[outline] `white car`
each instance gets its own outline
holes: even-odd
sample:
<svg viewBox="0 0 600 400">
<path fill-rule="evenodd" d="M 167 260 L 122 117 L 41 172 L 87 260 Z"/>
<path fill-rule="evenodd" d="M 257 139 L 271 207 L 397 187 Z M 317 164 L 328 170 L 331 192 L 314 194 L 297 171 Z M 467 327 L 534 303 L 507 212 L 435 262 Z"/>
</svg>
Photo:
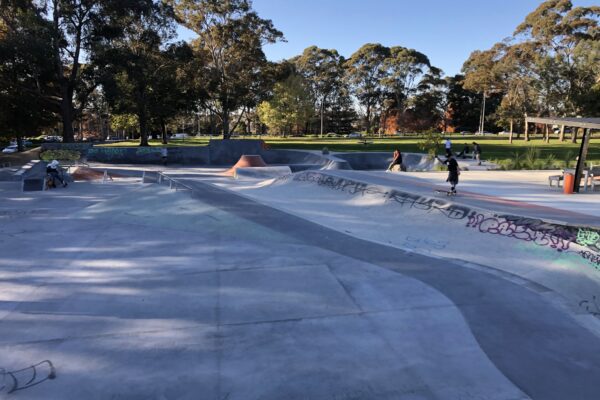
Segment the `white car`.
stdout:
<svg viewBox="0 0 600 400">
<path fill-rule="evenodd" d="M 185 133 L 176 133 L 171 136 L 171 139 L 184 139 L 189 138 L 189 135 Z"/>
<path fill-rule="evenodd" d="M 18 147 L 15 143 L 14 145 L 10 145 L 2 150 L 2 153 L 7 153 L 5 154 L 14 153 L 18 151 Z"/>
</svg>

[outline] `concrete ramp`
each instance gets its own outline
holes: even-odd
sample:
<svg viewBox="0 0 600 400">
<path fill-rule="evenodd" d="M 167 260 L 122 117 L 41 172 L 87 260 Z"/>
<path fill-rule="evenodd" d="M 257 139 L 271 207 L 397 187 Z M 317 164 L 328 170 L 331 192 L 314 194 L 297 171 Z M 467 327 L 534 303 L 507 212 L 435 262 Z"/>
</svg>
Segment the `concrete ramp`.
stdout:
<svg viewBox="0 0 600 400">
<path fill-rule="evenodd" d="M 393 152 L 357 152 L 355 153 L 335 153 L 335 156 L 348 162 L 351 168 L 355 170 L 386 170 L 393 159 Z M 439 162 L 435 160 L 430 160 L 427 154 L 417 153 L 402 153 L 403 163 L 407 171 L 429 171 L 434 169 Z"/>
<path fill-rule="evenodd" d="M 266 167 L 267 165 L 260 155 L 242 155 L 235 165 L 222 174 L 230 176 L 235 176 L 236 170 L 239 168 L 244 168 L 253 167 L 255 168 Z"/>
<path fill-rule="evenodd" d="M 474 268 L 485 268 L 518 280 L 533 281 L 542 291 L 550 289 L 569 299 L 570 304 L 582 312 L 596 312 L 594 300 L 600 292 L 600 230 L 584 226 L 569 225 L 517 215 L 502 214 L 460 203 L 458 199 L 413 193 L 326 171 L 305 171 L 276 179 L 271 184 L 241 187 L 229 186 L 230 190 L 238 191 L 249 197 L 309 220 L 355 236 L 418 253 L 445 259 L 459 260 Z"/>
<path fill-rule="evenodd" d="M 237 167 L 234 174 L 234 178 L 239 179 L 262 180 L 277 178 L 288 175 L 292 173 L 290 167 L 286 166 L 267 166 L 263 167 Z"/>
</svg>

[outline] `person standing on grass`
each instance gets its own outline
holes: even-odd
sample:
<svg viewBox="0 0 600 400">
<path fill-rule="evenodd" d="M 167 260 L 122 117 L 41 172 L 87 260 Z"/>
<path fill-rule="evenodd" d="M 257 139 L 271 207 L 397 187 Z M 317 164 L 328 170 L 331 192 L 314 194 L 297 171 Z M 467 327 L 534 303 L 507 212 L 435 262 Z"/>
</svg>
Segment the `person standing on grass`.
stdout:
<svg viewBox="0 0 600 400">
<path fill-rule="evenodd" d="M 481 148 L 479 144 L 475 142 L 473 142 L 473 152 L 474 156 L 477 161 L 479 166 L 481 165 Z"/>
<path fill-rule="evenodd" d="M 451 146 L 452 148 L 452 144 L 449 138 L 446 138 L 445 141 L 445 147 L 446 155 L 447 157 L 452 153 Z"/>
<path fill-rule="evenodd" d="M 450 153 L 445 160 L 441 160 L 440 158 L 436 156 L 436 159 L 443 164 L 447 165 L 448 171 L 448 176 L 446 182 L 450 182 L 451 188 L 448 193 L 454 195 L 456 194 L 456 187 L 459 181 L 460 169 L 458 163 L 452 153 Z"/>
</svg>

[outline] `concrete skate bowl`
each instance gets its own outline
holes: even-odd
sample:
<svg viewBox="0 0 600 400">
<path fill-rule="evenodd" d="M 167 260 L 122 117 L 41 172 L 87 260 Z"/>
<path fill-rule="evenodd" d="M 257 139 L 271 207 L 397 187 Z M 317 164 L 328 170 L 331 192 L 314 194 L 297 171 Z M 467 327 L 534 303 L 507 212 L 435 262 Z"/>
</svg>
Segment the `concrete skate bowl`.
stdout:
<svg viewBox="0 0 600 400">
<path fill-rule="evenodd" d="M 347 161 L 352 169 L 357 170 L 386 170 L 393 159 L 393 153 L 389 152 L 358 152 L 354 153 L 335 153 L 335 157 Z M 435 163 L 434 161 L 428 159 L 427 154 L 413 153 L 402 153 L 403 163 L 406 167 L 407 171 L 429 171 L 434 169 Z"/>
<path fill-rule="evenodd" d="M 600 301 L 596 301 L 600 287 L 600 229 L 526 216 L 527 210 L 515 210 L 515 214 L 504 214 L 463 203 L 458 199 L 419 194 L 371 182 L 368 178 L 351 177 L 331 171 L 304 171 L 279 178 L 265 185 L 239 189 L 247 196 L 295 215 L 339 231 L 349 232 L 360 237 L 412 252 L 466 262 L 470 268 L 477 268 L 515 279 L 525 279 L 556 292 L 581 311 L 600 317 Z M 506 262 L 506 254 L 511 254 L 511 263 Z"/>
<path fill-rule="evenodd" d="M 348 161 L 332 155 L 324 155 L 319 153 L 299 150 L 277 150 L 264 150 L 261 154 L 266 163 L 270 165 L 279 166 L 283 165 L 288 166 L 292 172 L 321 169 L 328 170 L 343 170 L 352 169 Z"/>
</svg>

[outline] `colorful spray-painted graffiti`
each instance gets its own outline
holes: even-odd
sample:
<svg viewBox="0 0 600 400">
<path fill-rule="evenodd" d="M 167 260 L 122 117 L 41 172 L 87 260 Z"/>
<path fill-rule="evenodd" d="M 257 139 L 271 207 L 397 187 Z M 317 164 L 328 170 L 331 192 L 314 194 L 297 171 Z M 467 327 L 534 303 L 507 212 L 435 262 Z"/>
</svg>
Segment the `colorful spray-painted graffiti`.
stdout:
<svg viewBox="0 0 600 400">
<path fill-rule="evenodd" d="M 278 178 L 279 182 L 291 179 L 298 182 L 314 183 L 322 187 L 346 193 L 353 196 L 369 196 L 382 197 L 385 201 L 394 202 L 402 207 L 429 212 L 438 212 L 455 221 L 467 219 L 466 227 L 476 229 L 479 233 L 497 235 L 529 242 L 561 252 L 572 251 L 593 265 L 596 269 L 600 269 L 600 232 L 591 228 L 582 228 L 546 222 L 542 220 L 512 215 L 500 215 L 482 211 L 477 211 L 465 206 L 452 203 L 436 198 L 427 197 L 344 178 L 313 171 L 306 171 L 299 174 Z"/>
</svg>

